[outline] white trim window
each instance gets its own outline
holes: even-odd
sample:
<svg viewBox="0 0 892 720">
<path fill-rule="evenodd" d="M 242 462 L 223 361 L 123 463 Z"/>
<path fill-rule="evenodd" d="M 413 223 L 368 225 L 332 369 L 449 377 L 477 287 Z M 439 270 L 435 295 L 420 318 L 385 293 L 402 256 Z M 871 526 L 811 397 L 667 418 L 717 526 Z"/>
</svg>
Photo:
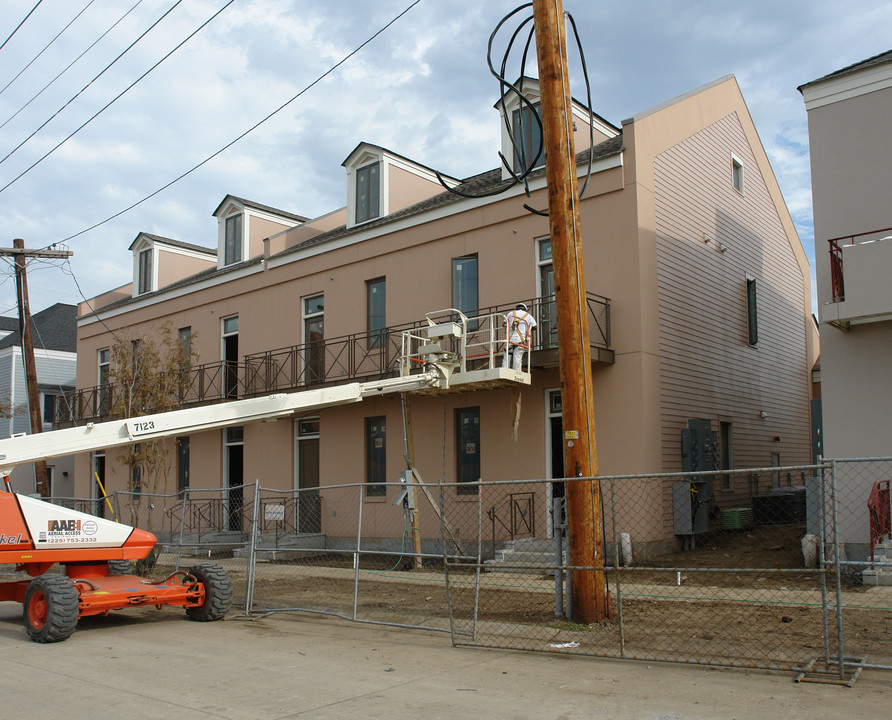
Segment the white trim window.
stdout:
<svg viewBox="0 0 892 720">
<path fill-rule="evenodd" d="M 743 163 L 739 158 L 732 154 L 731 157 L 731 173 L 732 187 L 743 196 L 744 193 L 744 168 Z"/>
<path fill-rule="evenodd" d="M 244 245 L 243 234 L 243 217 L 242 213 L 236 213 L 226 218 L 224 222 L 224 240 L 223 265 L 226 266 L 242 262 Z"/>
<path fill-rule="evenodd" d="M 356 169 L 356 191 L 355 222 L 358 224 L 380 217 L 380 162 L 375 162 Z"/>
<path fill-rule="evenodd" d="M 137 259 L 137 294 L 144 294 L 154 290 L 153 263 L 154 248 L 150 247 L 139 251 Z"/>
</svg>

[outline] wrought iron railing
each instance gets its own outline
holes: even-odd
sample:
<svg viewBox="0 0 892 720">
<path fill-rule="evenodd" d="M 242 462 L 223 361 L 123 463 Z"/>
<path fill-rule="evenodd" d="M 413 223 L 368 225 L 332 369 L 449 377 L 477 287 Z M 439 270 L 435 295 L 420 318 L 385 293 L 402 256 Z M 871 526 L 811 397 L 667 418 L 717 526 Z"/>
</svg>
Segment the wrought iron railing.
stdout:
<svg viewBox="0 0 892 720">
<path fill-rule="evenodd" d="M 520 538 L 535 537 L 535 492 L 511 493 L 503 501 L 489 509 L 486 513 L 491 525 L 491 536 L 493 553 L 499 543 Z"/>
<path fill-rule="evenodd" d="M 179 399 L 181 406 L 187 407 L 277 392 L 283 392 L 321 384 L 332 384 L 399 375 L 403 332 L 427 325 L 425 320 L 389 327 L 378 331 L 358 333 L 246 355 L 241 363 L 222 361 L 201 364 L 190 368 Z M 105 385 L 77 389 L 63 402 L 57 403 L 56 423 L 65 426 L 108 419 L 118 391 L 115 385 Z M 539 323 L 532 347 L 533 351 L 557 347 L 557 329 L 554 295 L 523 300 Z M 587 293 L 590 346 L 594 348 L 610 348 L 610 300 L 593 293 Z M 482 337 L 492 330 L 487 324 L 514 308 L 516 302 L 483 308 L 466 313 L 470 319 L 468 345 L 473 345 L 475 335 Z"/>
</svg>

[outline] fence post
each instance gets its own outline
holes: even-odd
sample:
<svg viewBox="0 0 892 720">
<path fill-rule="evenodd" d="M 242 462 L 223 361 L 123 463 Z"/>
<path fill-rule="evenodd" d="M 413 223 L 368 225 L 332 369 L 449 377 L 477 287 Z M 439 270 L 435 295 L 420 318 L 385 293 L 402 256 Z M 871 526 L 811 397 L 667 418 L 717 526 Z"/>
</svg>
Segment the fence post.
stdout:
<svg viewBox="0 0 892 720">
<path fill-rule="evenodd" d="M 360 484 L 358 488 L 359 493 L 358 497 L 359 501 L 357 530 L 356 537 L 356 547 L 354 553 L 354 584 L 353 613 L 352 620 L 357 620 L 358 598 L 358 591 L 360 560 L 361 541 L 362 531 L 363 505 L 363 495 L 364 485 Z"/>
<path fill-rule="evenodd" d="M 831 514 L 833 534 L 833 557 L 835 565 L 836 585 L 836 600 L 838 647 L 837 646 L 840 680 L 845 680 L 844 647 L 842 613 L 841 576 L 839 530 L 836 460 L 830 460 L 831 466 Z"/>
<path fill-rule="evenodd" d="M 248 561 L 246 576 L 246 593 L 245 610 L 246 614 L 250 614 L 253 607 L 254 587 L 256 575 L 256 550 L 258 533 L 259 517 L 260 496 L 261 488 L 258 480 L 255 480 L 255 488 L 252 527 L 248 557 Z"/>
</svg>

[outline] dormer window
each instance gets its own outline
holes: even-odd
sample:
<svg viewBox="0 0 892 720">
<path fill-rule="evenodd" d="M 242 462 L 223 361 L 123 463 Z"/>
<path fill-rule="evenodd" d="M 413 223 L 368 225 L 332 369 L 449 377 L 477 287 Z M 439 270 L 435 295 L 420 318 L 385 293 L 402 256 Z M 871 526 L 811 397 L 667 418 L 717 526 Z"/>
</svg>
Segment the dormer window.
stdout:
<svg viewBox="0 0 892 720">
<path fill-rule="evenodd" d="M 225 221 L 224 254 L 224 266 L 234 264 L 242 261 L 243 234 L 242 227 L 242 214 L 240 213 L 227 217 Z"/>
<path fill-rule="evenodd" d="M 540 103 L 535 103 L 531 106 L 524 102 L 521 107 L 514 110 L 512 114 L 512 132 L 514 143 L 514 170 L 518 175 L 530 168 L 536 168 L 544 163 L 544 152 L 540 122 L 541 114 L 541 108 Z"/>
<path fill-rule="evenodd" d="M 376 162 L 360 168 L 356 170 L 356 196 L 355 219 L 356 223 L 362 223 L 380 216 L 380 163 Z"/>
<path fill-rule="evenodd" d="M 153 284 L 153 249 L 151 247 L 138 252 L 137 287 L 137 294 L 142 294 L 150 292 L 154 289 Z"/>
</svg>

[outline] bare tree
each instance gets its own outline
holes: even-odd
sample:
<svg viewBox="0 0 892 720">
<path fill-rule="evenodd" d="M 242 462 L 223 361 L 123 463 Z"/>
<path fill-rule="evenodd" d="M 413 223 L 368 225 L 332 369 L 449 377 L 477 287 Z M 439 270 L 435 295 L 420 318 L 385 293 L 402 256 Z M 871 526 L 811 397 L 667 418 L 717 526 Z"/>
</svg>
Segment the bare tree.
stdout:
<svg viewBox="0 0 892 720">
<path fill-rule="evenodd" d="M 191 367 L 197 355 L 193 349 L 194 334 L 182 337 L 168 321 L 155 328 L 152 333 L 120 337 L 110 349 L 109 383 L 115 386 L 110 414 L 117 418 L 129 418 L 173 410 L 180 407 L 189 385 Z M 128 468 L 128 490 L 132 493 L 130 505 L 131 522 L 136 520 L 142 493 L 163 493 L 167 491 L 171 470 L 171 444 L 161 438 L 125 446 L 116 459 Z"/>
</svg>

